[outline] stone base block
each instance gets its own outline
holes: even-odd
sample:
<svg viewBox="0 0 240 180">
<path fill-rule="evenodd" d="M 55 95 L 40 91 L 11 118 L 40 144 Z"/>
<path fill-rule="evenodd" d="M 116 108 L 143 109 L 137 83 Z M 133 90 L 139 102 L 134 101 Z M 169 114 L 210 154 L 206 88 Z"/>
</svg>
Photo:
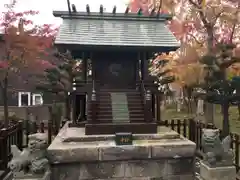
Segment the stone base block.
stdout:
<svg viewBox="0 0 240 180">
<path fill-rule="evenodd" d="M 139 177 L 123 178 L 118 178 L 102 179 L 95 179 L 98 180 L 192 180 L 195 178 L 191 175 L 176 175 L 176 176 L 160 177 L 154 177 L 156 178 L 150 177 Z M 91 180 L 93 179 L 88 179 Z"/>
<path fill-rule="evenodd" d="M 203 162 L 200 162 L 200 177 L 204 180 L 235 180 L 236 178 L 236 170 L 235 166 L 217 167 L 210 167 Z"/>
<path fill-rule="evenodd" d="M 115 161 L 88 163 L 83 163 L 79 164 L 75 163 L 66 165 L 67 164 L 56 164 L 51 166 L 52 174 L 52 180 L 58 179 L 71 180 L 79 179 L 84 180 L 92 180 L 99 179 L 106 180 L 104 179 L 113 180 L 118 180 L 122 179 L 131 180 L 135 178 L 139 178 L 139 180 L 146 178 L 147 179 L 156 180 L 161 177 L 164 180 L 178 180 L 177 177 L 185 177 L 184 180 L 193 180 L 194 162 L 190 159 L 180 159 L 176 160 L 168 159 L 170 160 L 163 159 L 161 160 L 147 160 L 141 161 L 143 160 L 119 161 Z"/>
<path fill-rule="evenodd" d="M 13 180 L 50 180 L 50 173 L 51 175 L 50 171 L 46 171 L 48 172 L 43 173 L 45 174 L 39 175 L 25 174 L 22 172 L 13 173 Z"/>
<path fill-rule="evenodd" d="M 64 126 L 52 143 L 48 149 L 48 157 L 51 164 L 51 180 L 133 180 L 194 180 L 195 153 L 196 145 L 192 142 L 180 136 L 175 132 L 167 128 L 161 128 L 159 132 L 155 134 L 133 134 L 133 145 L 117 146 L 114 140 L 114 135 L 93 135 L 89 136 L 85 134 L 83 128 L 71 128 Z"/>
</svg>

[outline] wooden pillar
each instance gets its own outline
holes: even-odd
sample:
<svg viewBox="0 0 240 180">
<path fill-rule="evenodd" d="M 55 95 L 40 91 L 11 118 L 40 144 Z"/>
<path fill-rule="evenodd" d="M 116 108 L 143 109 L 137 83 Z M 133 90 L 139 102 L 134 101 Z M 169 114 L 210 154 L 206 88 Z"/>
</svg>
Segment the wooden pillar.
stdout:
<svg viewBox="0 0 240 180">
<path fill-rule="evenodd" d="M 91 93 L 90 92 L 91 96 L 89 97 L 89 101 L 91 101 L 91 107 L 90 105 L 91 110 L 91 114 L 92 112 L 91 117 L 92 115 L 91 120 L 89 118 L 88 123 L 96 123 L 97 121 L 97 102 L 96 89 L 96 65 L 93 59 L 93 55 L 94 54 L 90 53 L 90 57 L 92 65 L 92 82 L 93 80 L 95 84 L 93 85 L 95 85 L 93 88 L 92 86 Z"/>
<path fill-rule="evenodd" d="M 83 67 L 83 72 L 84 70 L 83 77 L 84 82 L 86 85 L 87 79 L 87 69 L 88 65 L 87 63 L 87 59 L 84 52 L 82 53 Z M 81 109 L 81 119 L 84 119 L 85 121 L 86 117 L 86 93 L 85 95 L 81 101 L 82 101 L 81 106 L 82 106 Z"/>
<path fill-rule="evenodd" d="M 151 105 L 152 107 L 152 95 L 150 91 L 151 90 L 147 90 L 145 96 L 145 107 L 144 112 L 145 116 L 144 119 L 145 117 L 145 122 L 150 123 L 153 121 L 152 110 Z"/>
<path fill-rule="evenodd" d="M 83 66 L 83 80 L 86 81 L 87 79 L 87 58 L 85 54 L 87 54 L 83 52 L 82 54 Z"/>
<path fill-rule="evenodd" d="M 159 92 L 157 95 L 156 106 L 157 112 L 156 116 L 158 117 L 156 118 L 159 123 L 161 120 L 161 95 Z"/>
<path fill-rule="evenodd" d="M 142 61 L 143 71 L 143 80 L 146 80 L 148 76 L 148 63 L 147 54 L 145 51 L 143 54 L 143 59 L 142 57 L 143 63 Z"/>
<path fill-rule="evenodd" d="M 72 91 L 71 98 L 72 104 L 71 102 L 72 106 L 72 114 L 73 124 L 76 125 L 77 124 L 76 119 L 77 121 L 76 112 L 76 94 L 77 93 L 73 92 Z"/>
<path fill-rule="evenodd" d="M 92 80 L 96 80 L 96 64 L 93 59 L 93 55 L 94 54 L 90 53 L 90 57 L 92 65 Z"/>
<path fill-rule="evenodd" d="M 152 117 L 155 118 L 155 106 L 156 100 L 155 102 L 156 98 L 156 95 L 154 94 L 152 94 Z"/>
<path fill-rule="evenodd" d="M 91 119 L 88 119 L 88 123 L 92 124 L 93 123 L 97 123 L 97 101 L 96 92 L 93 90 L 91 94 L 90 100 L 91 102 L 90 106 L 91 114 Z"/>
<path fill-rule="evenodd" d="M 141 86 L 140 85 L 141 78 L 140 74 L 141 68 L 141 62 L 140 58 L 141 60 L 141 55 L 139 51 L 137 54 L 136 70 L 136 85 L 137 83 L 136 89 L 139 90 L 140 90 Z"/>
<path fill-rule="evenodd" d="M 151 89 L 145 88 L 146 92 L 145 97 L 145 107 L 146 105 L 145 114 L 146 114 L 145 117 L 145 121 L 151 123 L 153 120 L 153 112 L 152 103 L 153 99 L 152 98 L 152 94 L 150 90 Z M 148 75 L 148 63 L 147 56 L 146 52 L 143 52 L 142 61 L 142 79 L 145 81 L 147 79 Z"/>
<path fill-rule="evenodd" d="M 136 82 L 140 81 L 139 71 L 140 69 L 139 59 L 140 61 L 139 57 L 140 58 L 139 54 L 136 61 L 136 66 L 135 64 L 136 70 L 136 74 L 135 72 L 136 76 L 135 74 L 136 80 Z"/>
<path fill-rule="evenodd" d="M 141 76 L 141 80 L 143 80 L 144 68 L 144 60 L 142 54 L 143 53 L 139 53 L 140 66 Z"/>
</svg>

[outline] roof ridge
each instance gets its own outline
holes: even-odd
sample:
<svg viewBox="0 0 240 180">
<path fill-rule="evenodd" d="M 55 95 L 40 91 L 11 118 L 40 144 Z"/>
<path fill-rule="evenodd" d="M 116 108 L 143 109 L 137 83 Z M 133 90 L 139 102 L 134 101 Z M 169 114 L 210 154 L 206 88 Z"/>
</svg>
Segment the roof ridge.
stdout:
<svg viewBox="0 0 240 180">
<path fill-rule="evenodd" d="M 118 13 L 114 14 L 110 13 L 105 13 L 101 14 L 97 12 L 92 12 L 89 14 L 86 12 L 76 12 L 71 14 L 70 15 L 68 11 L 53 11 L 53 15 L 56 17 L 60 17 L 64 19 L 87 19 L 106 20 L 124 20 L 143 21 L 163 21 L 170 20 L 172 17 L 172 15 L 166 14 L 161 14 L 153 16 L 140 15 L 133 13 L 127 13 L 129 14 L 122 13 Z"/>
</svg>

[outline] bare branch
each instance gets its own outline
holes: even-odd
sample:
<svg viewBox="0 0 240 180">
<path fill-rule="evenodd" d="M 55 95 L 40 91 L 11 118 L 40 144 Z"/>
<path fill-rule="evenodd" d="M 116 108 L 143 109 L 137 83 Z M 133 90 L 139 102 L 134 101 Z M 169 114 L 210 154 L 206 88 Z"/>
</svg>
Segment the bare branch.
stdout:
<svg viewBox="0 0 240 180">
<path fill-rule="evenodd" d="M 215 14 L 215 19 L 212 24 L 214 26 L 216 23 L 218 19 L 222 14 L 224 11 L 223 10 L 217 14 Z"/>
<path fill-rule="evenodd" d="M 223 63 L 222 62 L 221 68 L 224 68 L 225 69 L 229 67 L 233 64 L 235 63 L 239 63 L 240 61 L 240 59 L 238 58 L 232 58 L 232 59 L 227 61 Z"/>
<path fill-rule="evenodd" d="M 195 36 L 192 34 L 187 34 L 190 35 L 199 45 L 203 45 L 204 43 L 199 41 L 196 37 L 197 36 Z"/>
<path fill-rule="evenodd" d="M 192 0 L 189 0 L 189 3 L 196 7 L 196 8 L 201 9 L 200 5 L 196 3 Z"/>
<path fill-rule="evenodd" d="M 237 24 L 238 20 L 238 18 L 236 18 L 234 22 L 232 31 L 230 37 L 230 41 L 232 44 L 233 39 Z M 235 13 L 235 16 L 237 16 L 240 11 L 240 3 L 239 1 L 237 9 Z"/>
<path fill-rule="evenodd" d="M 199 4 L 196 3 L 192 0 L 188 0 L 190 4 L 192 4 L 196 9 L 197 7 L 197 10 L 200 16 L 200 18 L 203 23 L 206 29 L 209 25 L 210 25 L 205 16 L 204 15 L 203 10 L 199 2 Z M 202 0 L 201 1 L 202 3 Z"/>
</svg>

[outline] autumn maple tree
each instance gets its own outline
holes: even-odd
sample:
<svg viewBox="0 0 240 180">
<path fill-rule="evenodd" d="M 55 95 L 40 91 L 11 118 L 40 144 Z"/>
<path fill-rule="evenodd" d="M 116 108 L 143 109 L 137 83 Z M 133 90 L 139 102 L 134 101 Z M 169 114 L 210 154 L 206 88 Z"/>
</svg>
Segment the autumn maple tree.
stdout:
<svg viewBox="0 0 240 180">
<path fill-rule="evenodd" d="M 167 86 L 175 80 L 174 75 L 172 75 L 171 70 L 168 65 L 172 57 L 171 56 L 166 54 L 167 53 L 159 53 L 161 54 L 156 53 L 155 57 L 151 60 L 151 65 L 149 69 L 151 73 L 151 75 L 157 77 L 158 81 L 157 82 L 159 85 L 159 89 L 161 89 L 161 87 Z M 169 89 L 168 87 L 167 89 Z"/>
<path fill-rule="evenodd" d="M 167 12 L 173 14 L 173 19 L 167 23 L 168 26 L 175 36 L 181 42 L 181 46 L 175 53 L 175 57 L 171 62 L 173 73 L 174 71 L 177 82 L 183 87 L 198 87 L 205 83 L 210 85 L 209 79 L 213 78 L 216 74 L 216 68 L 220 68 L 220 74 L 224 74 L 224 79 L 226 80 L 235 76 L 239 76 L 240 68 L 239 64 L 240 26 L 239 18 L 240 12 L 240 1 L 236 0 L 174 0 L 158 0 L 160 1 L 148 2 L 152 4 L 147 7 L 155 7 L 156 13 L 159 9 L 163 9 L 159 12 Z M 206 101 L 207 107 L 205 112 L 207 123 L 213 123 L 213 104 Z M 223 53 L 224 49 L 223 46 L 232 46 L 228 50 L 228 57 L 224 58 L 218 56 Z M 141 2 L 141 1 L 135 0 L 131 4 L 135 5 L 133 10 L 137 10 L 139 8 L 146 7 L 148 6 L 141 6 L 141 4 L 136 8 L 137 3 L 135 1 Z M 185 71 L 178 71 L 183 69 Z M 206 91 L 210 90 L 205 88 Z"/>
<path fill-rule="evenodd" d="M 14 0 L 9 4 L 5 4 L 6 11 L 1 13 L 0 22 L 1 22 L 0 27 L 2 31 L 0 46 L 1 51 L 0 58 L 0 93 L 3 101 L 4 109 L 4 125 L 6 128 L 9 124 L 8 117 L 9 117 L 8 108 L 8 94 L 10 79 L 20 76 L 26 72 L 26 69 L 31 75 L 35 70 L 40 69 L 35 67 L 43 67 L 47 64 L 41 60 L 42 55 L 44 51 L 46 43 L 46 39 L 42 39 L 44 38 L 55 33 L 55 29 L 50 31 L 50 27 L 46 25 L 42 26 L 38 26 L 33 24 L 34 23 L 26 18 L 29 16 L 34 16 L 39 13 L 31 10 L 22 12 L 15 12 L 14 8 L 16 4 L 16 0 Z"/>
<path fill-rule="evenodd" d="M 204 65 L 205 71 L 205 76 L 211 76 L 213 68 L 212 68 L 215 63 L 211 64 L 215 60 L 220 60 L 219 58 L 215 58 L 218 47 L 216 45 L 220 43 L 225 44 L 235 44 L 235 48 L 232 48 L 232 52 L 236 51 L 239 41 L 239 16 L 238 18 L 239 10 L 239 2 L 235 1 L 205 1 L 201 0 L 197 1 L 191 0 L 187 0 L 183 2 L 185 5 L 182 4 L 180 8 L 180 15 L 176 14 L 175 20 L 170 23 L 170 28 L 181 41 L 184 50 L 187 51 L 189 50 L 185 42 L 190 42 L 191 47 L 195 47 L 195 51 L 198 51 L 199 57 L 196 62 L 198 63 L 200 59 L 201 60 L 205 59 L 205 62 L 203 64 L 199 64 L 200 66 Z M 209 103 L 206 109 L 207 118 L 208 122 L 213 123 L 213 106 Z M 237 58 L 232 58 L 228 60 L 230 61 L 220 62 L 226 64 L 222 69 L 221 67 L 222 72 L 226 70 L 233 64 L 238 62 Z M 186 11 L 186 7 L 189 7 L 189 11 Z M 210 78 L 205 77 L 206 80 Z"/>
<path fill-rule="evenodd" d="M 240 59 L 237 54 L 239 42 L 239 22 L 240 2 L 234 1 L 198 1 L 188 0 L 184 3 L 188 3 L 191 10 L 186 16 L 182 28 L 182 33 L 178 34 L 183 44 L 187 42 L 192 42 L 191 47 L 195 47 L 195 51 L 202 50 L 198 52 L 199 57 L 196 63 L 204 69 L 205 74 L 201 77 L 204 78 L 204 82 L 198 85 L 206 91 L 205 101 L 208 102 L 206 110 L 207 118 L 206 116 L 208 122 L 213 123 L 213 104 L 222 104 L 223 120 L 223 135 L 225 136 L 229 134 L 229 125 L 228 112 L 229 104 L 234 101 L 231 99 L 236 99 L 235 95 L 233 95 L 237 87 L 236 82 L 233 83 L 227 80 L 227 72 L 229 68 L 240 62 Z M 177 22 L 172 21 L 170 25 L 173 32 Z M 197 45 L 200 48 L 196 48 Z"/>
</svg>

